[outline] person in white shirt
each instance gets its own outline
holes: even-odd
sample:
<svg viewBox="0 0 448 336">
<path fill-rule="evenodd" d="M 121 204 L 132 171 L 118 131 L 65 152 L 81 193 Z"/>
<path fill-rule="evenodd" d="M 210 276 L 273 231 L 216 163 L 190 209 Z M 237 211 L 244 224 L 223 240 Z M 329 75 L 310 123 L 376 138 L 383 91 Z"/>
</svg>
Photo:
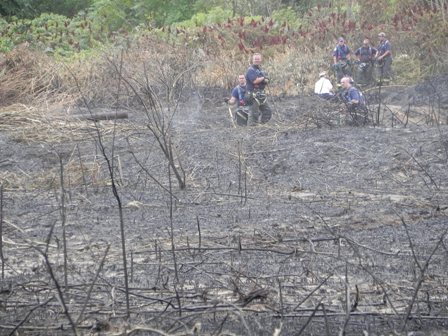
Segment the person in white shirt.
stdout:
<svg viewBox="0 0 448 336">
<path fill-rule="evenodd" d="M 315 87 L 314 92 L 316 94 L 321 98 L 326 99 L 332 99 L 334 96 L 333 90 L 333 86 L 331 82 L 328 78 L 326 72 L 321 72 L 319 75 L 319 80 L 315 83 Z"/>
</svg>

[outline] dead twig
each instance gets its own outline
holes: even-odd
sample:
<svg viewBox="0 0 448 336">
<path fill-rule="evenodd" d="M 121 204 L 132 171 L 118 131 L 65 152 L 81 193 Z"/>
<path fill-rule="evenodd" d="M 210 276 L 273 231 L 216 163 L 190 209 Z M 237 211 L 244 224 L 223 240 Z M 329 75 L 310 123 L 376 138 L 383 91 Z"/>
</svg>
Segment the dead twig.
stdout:
<svg viewBox="0 0 448 336">
<path fill-rule="evenodd" d="M 64 183 L 64 165 L 62 161 L 62 157 L 58 152 L 57 154 L 59 161 L 60 169 L 59 173 L 60 181 L 60 210 L 62 230 L 63 250 L 64 272 L 64 286 L 66 292 L 68 288 L 68 284 L 67 255 L 67 251 L 66 228 L 66 193 Z"/>
<path fill-rule="evenodd" d="M 58 296 L 58 299 L 63 309 L 63 312 L 69 322 L 70 325 L 75 336 L 78 336 L 76 325 L 73 320 L 66 304 L 62 290 L 60 285 L 53 271 L 53 268 L 49 260 L 48 253 L 49 243 L 53 234 L 54 229 L 56 222 L 56 220 L 51 227 L 46 241 L 47 244 L 45 250 L 43 251 L 37 247 L 33 247 L 37 252 L 41 254 L 44 259 L 49 274 L 56 288 Z"/>
<path fill-rule="evenodd" d="M 438 191 L 439 189 L 440 191 L 440 187 L 425 167 L 416 159 L 414 155 L 412 155 L 409 151 L 404 148 L 402 148 L 412 159 L 420 168 L 423 172 L 429 179 Z M 427 181 L 424 181 L 427 186 L 429 187 L 426 182 Z"/>
<path fill-rule="evenodd" d="M 16 331 L 26 322 L 35 310 L 46 305 L 55 298 L 53 296 L 45 301 L 33 307 L 22 320 L 22 321 L 13 328 L 9 334 L 9 336 L 11 336 L 16 335 Z"/>
<path fill-rule="evenodd" d="M 326 283 L 329 278 L 333 276 L 333 274 L 330 274 L 317 286 L 303 299 L 293 308 L 293 311 L 297 310 L 302 304 Z"/>
<path fill-rule="evenodd" d="M 408 227 L 403 217 L 401 216 L 400 215 L 400 219 L 403 226 L 405 230 L 409 243 L 411 250 L 412 255 L 415 263 L 418 268 L 419 268 L 420 272 L 422 271 L 422 266 L 421 266 L 419 261 L 417 258 L 415 251 L 414 245 L 409 232 Z"/>
<path fill-rule="evenodd" d="M 431 253 L 427 259 L 420 272 L 420 275 L 418 281 L 416 282 L 414 292 L 411 301 L 408 306 L 407 311 L 404 318 L 403 319 L 401 331 L 403 332 L 406 328 L 409 317 L 411 314 L 413 306 L 416 300 L 422 284 L 423 284 L 425 275 L 433 256 L 443 242 L 447 233 L 448 233 L 448 227 L 442 234 L 431 252 Z"/>
<path fill-rule="evenodd" d="M 86 299 L 83 305 L 78 317 L 75 324 L 79 324 L 83 316 L 84 312 L 91 297 L 92 292 L 98 278 L 99 274 L 101 271 L 103 267 L 110 248 L 110 244 L 108 244 L 105 251 L 102 260 L 101 258 L 100 264 L 97 270 L 94 278 L 88 290 Z"/>
<path fill-rule="evenodd" d="M 122 335 L 130 336 L 140 332 L 150 332 L 151 334 L 155 333 L 153 334 L 164 336 L 174 336 L 171 334 L 165 333 L 165 332 L 161 330 L 148 327 L 142 327 L 135 327 L 130 330 L 128 330 L 121 332 L 113 334 L 110 335 L 113 336 L 124 336 Z"/>
<path fill-rule="evenodd" d="M 173 206 L 173 197 L 170 196 L 169 200 L 169 214 L 170 226 L 170 230 L 171 252 L 172 250 L 174 268 L 176 284 L 179 284 L 178 269 L 177 264 L 176 251 L 174 235 L 174 231 Z M 171 166 L 172 165 L 168 164 L 168 175 L 170 195 L 172 195 L 171 173 Z M 181 308 L 179 304 L 179 312 L 181 312 Z M 180 300 L 179 303 L 180 305 Z"/>
<path fill-rule="evenodd" d="M 99 126 L 97 122 L 95 122 L 95 130 L 100 151 L 106 163 L 111 181 L 111 188 L 118 207 L 119 219 L 120 235 L 122 248 L 122 252 L 123 274 L 125 286 L 126 314 L 129 319 L 130 313 L 129 288 L 128 269 L 127 265 L 126 248 L 125 226 L 124 223 L 123 207 L 120 195 L 118 191 L 114 170 L 114 147 L 113 145 L 111 159 L 107 153 L 105 144 L 103 142 L 103 138 L 101 134 Z M 94 114 L 88 102 L 86 97 L 82 92 L 81 87 L 75 74 L 69 70 L 70 73 L 76 85 L 77 90 L 81 94 L 81 98 L 85 106 L 90 114 Z M 121 56 L 119 69 L 116 70 L 119 76 L 118 93 L 119 93 L 121 87 L 123 59 L 123 50 Z M 115 133 L 115 127 L 114 129 L 114 135 Z"/>
<path fill-rule="evenodd" d="M 198 250 L 200 254 L 201 252 L 202 241 L 201 228 L 199 218 L 199 216 L 196 216 L 197 225 L 198 231 Z"/>
<path fill-rule="evenodd" d="M 3 184 L 0 184 L 0 252 L 1 272 L 1 276 L 2 282 L 4 279 L 5 261 L 4 257 L 3 248 Z"/>
<path fill-rule="evenodd" d="M 345 269 L 345 280 L 344 284 L 345 286 L 346 308 L 345 306 L 346 311 L 346 315 L 344 321 L 344 323 L 340 331 L 339 335 L 344 336 L 346 333 L 346 329 L 348 325 L 350 319 L 351 307 L 350 309 L 351 304 L 349 287 L 348 272 L 348 266 L 346 262 Z"/>
<path fill-rule="evenodd" d="M 309 317 L 306 322 L 302 327 L 297 334 L 294 335 L 298 336 L 302 335 L 302 334 L 312 320 L 318 310 L 321 305 L 321 303 L 323 299 L 321 299 L 318 303 L 314 309 L 312 313 Z"/>
</svg>

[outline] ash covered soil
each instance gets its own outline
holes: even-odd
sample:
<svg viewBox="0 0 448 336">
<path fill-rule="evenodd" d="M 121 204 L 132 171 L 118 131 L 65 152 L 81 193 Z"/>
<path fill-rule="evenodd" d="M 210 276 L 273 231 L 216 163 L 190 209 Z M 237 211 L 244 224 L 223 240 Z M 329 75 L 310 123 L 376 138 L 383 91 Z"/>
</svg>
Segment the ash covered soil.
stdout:
<svg viewBox="0 0 448 336">
<path fill-rule="evenodd" d="M 17 328 L 20 335 L 73 335 L 69 315 L 79 334 L 106 335 L 116 334 L 173 335 L 335 335 L 343 331 L 347 335 L 381 335 L 393 332 L 399 335 L 443 335 L 448 323 L 448 240 L 446 236 L 448 213 L 448 132 L 446 107 L 426 104 L 422 90 L 418 87 L 383 91 L 381 113 L 377 116 L 378 95 L 370 94 L 372 115 L 380 124 L 360 127 L 345 126 L 339 107 L 310 96 L 271 98 L 274 115 L 269 124 L 248 128 L 232 127 L 226 106 L 219 101 L 225 92 L 193 93 L 173 117 L 172 148 L 186 175 L 186 188 L 181 190 L 174 175 L 168 173 L 168 162 L 145 124 L 147 120 L 143 112 L 129 111 L 129 119 L 95 122 L 44 116 L 38 124 L 28 119 L 12 130 L 0 132 L 0 170 L 2 185 L 3 277 L 0 290 L 0 335 L 8 335 Z M 119 206 L 113 192 L 97 129 L 108 157 L 114 159 L 114 179 L 122 206 L 128 276 L 130 318 L 127 317 Z M 63 309 L 60 292 L 68 311 Z M 64 268 L 64 229 L 66 257 Z"/>
</svg>

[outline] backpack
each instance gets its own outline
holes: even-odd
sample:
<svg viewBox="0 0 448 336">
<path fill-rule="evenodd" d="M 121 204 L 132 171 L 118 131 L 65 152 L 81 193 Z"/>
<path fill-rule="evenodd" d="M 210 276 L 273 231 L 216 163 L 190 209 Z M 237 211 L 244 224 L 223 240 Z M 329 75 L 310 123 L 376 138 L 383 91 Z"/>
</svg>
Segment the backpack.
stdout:
<svg viewBox="0 0 448 336">
<path fill-rule="evenodd" d="M 363 52 L 365 49 L 366 48 L 361 47 L 361 50 L 360 55 L 363 56 L 368 56 L 369 60 L 371 58 L 372 54 L 372 49 L 369 45 L 368 50 L 368 52 L 367 53 Z"/>
<path fill-rule="evenodd" d="M 337 48 L 336 55 L 337 59 L 346 59 L 348 52 L 348 47 L 345 45 L 342 46 L 338 45 L 337 44 L 336 50 Z"/>
</svg>

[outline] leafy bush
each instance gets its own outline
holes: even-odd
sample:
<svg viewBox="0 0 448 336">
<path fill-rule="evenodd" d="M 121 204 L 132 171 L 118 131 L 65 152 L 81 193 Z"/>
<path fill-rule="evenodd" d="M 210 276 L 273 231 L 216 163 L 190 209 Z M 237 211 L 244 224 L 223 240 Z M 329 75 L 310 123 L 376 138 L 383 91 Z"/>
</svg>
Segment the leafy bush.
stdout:
<svg viewBox="0 0 448 336">
<path fill-rule="evenodd" d="M 0 52 L 7 52 L 12 50 L 16 46 L 26 42 L 32 47 L 40 50 L 49 52 L 55 55 L 70 56 L 79 51 L 89 49 L 99 45 L 101 41 L 105 39 L 105 34 L 100 31 L 95 31 L 91 20 L 81 16 L 71 19 L 61 15 L 55 14 L 43 14 L 33 20 L 23 19 L 15 19 L 9 23 L 0 25 L 0 33 L 2 37 L 0 44 Z"/>
<path fill-rule="evenodd" d="M 271 15 L 272 19 L 273 19 L 277 22 L 281 22 L 281 23 L 285 22 L 290 28 L 295 29 L 293 30 L 299 29 L 303 22 L 302 21 L 298 16 L 296 12 L 290 7 L 289 7 L 277 10 L 275 10 Z"/>
<path fill-rule="evenodd" d="M 52 14 L 44 14 L 33 20 L 21 20 L 15 19 L 8 23 L 0 19 L 0 50 L 7 51 L 24 42 L 41 50 L 51 51 L 57 58 L 82 60 L 107 46 L 119 46 L 128 51 L 133 49 L 147 37 L 158 41 L 154 45 L 161 54 L 165 50 L 182 52 L 186 49 L 203 57 L 204 62 L 197 74 L 198 83 L 202 85 L 221 85 L 230 88 L 235 82 L 236 74 L 245 71 L 251 54 L 261 51 L 272 74 L 271 90 L 276 93 L 289 94 L 307 91 L 312 85 L 318 72 L 329 69 L 331 61 L 331 52 L 338 36 L 344 36 L 353 50 L 360 45 L 364 36 L 370 37 L 374 46 L 378 32 L 385 31 L 392 44 L 395 60 L 393 64 L 397 81 L 402 84 L 413 83 L 425 76 L 448 69 L 448 61 L 441 55 L 448 54 L 446 41 L 447 23 L 442 14 L 427 7 L 410 7 L 379 24 L 355 20 L 351 14 L 329 7 L 312 7 L 301 18 L 290 7 L 276 10 L 271 17 L 233 17 L 230 8 L 214 7 L 207 11 L 196 13 L 191 19 L 157 29 L 152 28 L 147 24 L 135 25 L 143 17 L 161 12 L 160 22 L 173 19 L 188 1 L 180 0 L 182 6 L 170 12 L 167 5 L 158 11 L 141 1 L 98 0 L 96 6 L 90 11 L 69 19 L 64 16 Z"/>
<path fill-rule="evenodd" d="M 215 7 L 206 13 L 199 12 L 193 15 L 191 19 L 178 23 L 175 26 L 187 28 L 196 27 L 201 27 L 205 25 L 220 24 L 226 21 L 232 17 L 232 10 L 225 10 L 220 7 Z"/>
<path fill-rule="evenodd" d="M 68 17 L 73 17 L 80 11 L 89 7 L 94 0 L 60 0 L 56 1 L 50 0 L 2 0 L 0 7 L 0 15 L 11 16 L 15 16 L 22 19 L 32 19 L 49 12 L 62 15 Z"/>
<path fill-rule="evenodd" d="M 130 30 L 130 24 L 128 20 L 127 13 L 130 10 L 132 3 L 130 0 L 96 0 L 88 14 L 89 19 L 91 20 L 96 30 L 100 30 L 102 29 L 106 30 L 106 33 L 110 33 L 121 29 Z"/>
</svg>

